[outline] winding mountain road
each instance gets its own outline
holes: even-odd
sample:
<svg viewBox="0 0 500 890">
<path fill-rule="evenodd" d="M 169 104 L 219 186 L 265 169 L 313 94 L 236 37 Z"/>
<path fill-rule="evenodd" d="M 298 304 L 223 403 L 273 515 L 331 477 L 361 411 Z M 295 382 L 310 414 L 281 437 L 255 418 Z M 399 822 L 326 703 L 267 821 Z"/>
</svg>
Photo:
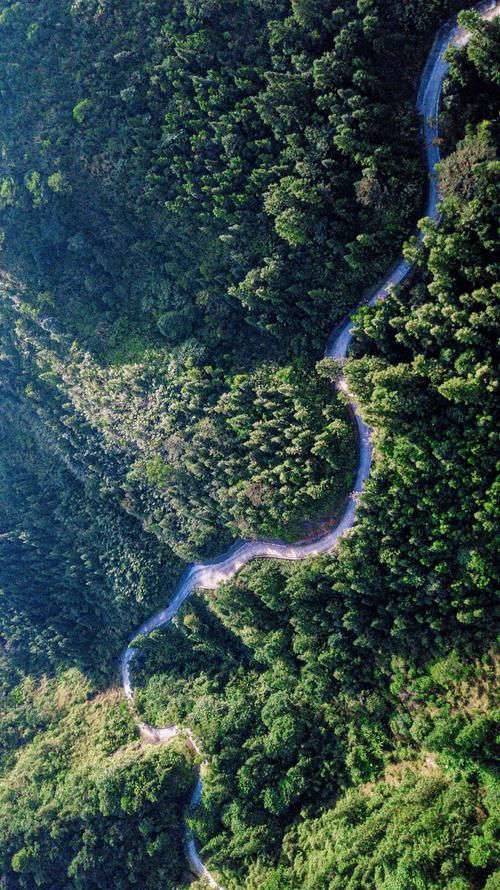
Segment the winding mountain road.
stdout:
<svg viewBox="0 0 500 890">
<path fill-rule="evenodd" d="M 185 599 L 195 590 L 211 590 L 231 578 L 250 561 L 261 558 L 272 558 L 284 560 L 301 560 L 333 551 L 341 538 L 354 524 L 358 500 L 371 469 L 372 455 L 370 431 L 361 418 L 355 400 L 343 375 L 336 385 L 336 389 L 345 393 L 352 409 L 358 435 L 358 465 L 355 483 L 340 519 L 333 529 L 313 542 L 290 544 L 262 540 L 244 541 L 235 544 L 219 558 L 206 563 L 192 564 L 183 575 L 173 597 L 167 606 L 154 614 L 134 632 L 120 662 L 123 687 L 129 702 L 133 704 L 133 689 L 130 670 L 132 661 L 139 650 L 132 645 L 136 639 L 168 624 L 177 613 Z M 458 27 L 454 18 L 446 23 L 438 32 L 422 76 L 417 98 L 417 110 L 423 119 L 423 132 L 429 176 L 429 189 L 425 215 L 435 220 L 439 219 L 438 203 L 439 199 L 435 168 L 440 158 L 438 135 L 439 106 L 443 82 L 448 70 L 448 65 L 442 56 L 449 45 L 465 45 L 469 36 Z M 139 727 L 143 739 L 153 744 L 166 743 L 178 736 L 185 737 L 197 753 L 201 755 L 200 746 L 188 729 L 175 725 L 158 728 L 140 722 Z M 325 354 L 342 363 L 346 357 L 352 337 L 353 324 L 350 316 L 330 335 Z M 185 849 L 192 871 L 218 890 L 223 890 L 204 865 L 197 851 L 192 833 L 186 827 L 185 836 Z M 390 270 L 382 283 L 367 304 L 372 306 L 392 287 L 402 282 L 413 266 L 401 258 Z M 492 19 L 500 13 L 497 0 L 476 7 L 485 19 Z M 189 805 L 191 811 L 199 803 L 202 791 L 202 779 L 198 778 Z"/>
</svg>

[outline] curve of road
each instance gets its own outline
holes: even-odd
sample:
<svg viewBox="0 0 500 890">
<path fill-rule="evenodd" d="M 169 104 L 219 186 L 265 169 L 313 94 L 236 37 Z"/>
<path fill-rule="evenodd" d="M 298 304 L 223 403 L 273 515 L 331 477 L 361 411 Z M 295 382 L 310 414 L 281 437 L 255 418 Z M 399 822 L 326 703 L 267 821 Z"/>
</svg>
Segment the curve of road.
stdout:
<svg viewBox="0 0 500 890">
<path fill-rule="evenodd" d="M 354 486 L 340 519 L 333 529 L 313 542 L 290 544 L 260 540 L 238 542 L 219 558 L 209 562 L 193 564 L 186 570 L 169 604 L 146 620 L 133 634 L 121 658 L 120 665 L 123 687 L 129 703 L 133 705 L 133 688 L 130 670 L 132 661 L 139 650 L 132 645 L 136 639 L 168 624 L 177 613 L 186 598 L 195 590 L 211 590 L 231 578 L 250 561 L 261 558 L 272 558 L 286 560 L 301 560 L 333 551 L 341 538 L 354 525 L 358 500 L 371 469 L 372 453 L 369 429 L 362 420 L 355 400 L 348 388 L 346 379 L 342 375 L 336 385 L 337 390 L 345 393 L 353 413 L 359 441 L 357 473 Z M 440 159 L 438 136 L 438 118 L 441 93 L 448 66 L 443 56 L 449 45 L 465 45 L 469 36 L 456 25 L 456 20 L 452 19 L 441 28 L 437 35 L 422 75 L 416 103 L 418 113 L 422 116 L 429 183 L 428 197 L 425 215 L 435 220 L 439 219 L 438 206 L 439 198 L 435 168 Z M 157 728 L 141 722 L 139 728 L 143 739 L 153 744 L 165 743 L 179 736 L 186 738 L 197 754 L 201 755 L 200 745 L 189 730 L 176 725 Z M 341 363 L 345 360 L 353 335 L 352 314 L 332 332 L 324 354 L 335 359 Z M 186 826 L 185 835 L 185 850 L 191 869 L 197 876 L 205 878 L 211 887 L 223 890 L 200 859 L 192 832 Z M 401 283 L 411 270 L 412 264 L 401 258 L 388 272 L 383 282 L 366 304 L 373 305 L 392 287 Z M 479 5 L 478 10 L 485 19 L 492 19 L 500 13 L 497 0 Z M 188 811 L 194 809 L 200 801 L 203 785 L 199 776 L 188 806 Z"/>
</svg>

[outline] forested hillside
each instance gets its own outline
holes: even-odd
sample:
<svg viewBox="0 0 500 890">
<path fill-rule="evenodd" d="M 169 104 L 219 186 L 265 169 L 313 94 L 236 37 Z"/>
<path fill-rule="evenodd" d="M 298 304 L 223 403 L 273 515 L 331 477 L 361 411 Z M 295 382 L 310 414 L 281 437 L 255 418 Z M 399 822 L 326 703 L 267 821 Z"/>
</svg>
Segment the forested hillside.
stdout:
<svg viewBox="0 0 500 890">
<path fill-rule="evenodd" d="M 0 791 L 2 834 L 3 881 L 5 886 L 84 888 L 110 886 L 123 889 L 135 886 L 175 888 L 185 868 L 182 846 L 182 812 L 192 781 L 192 757 L 183 743 L 161 748 L 144 748 L 135 740 L 133 722 L 117 689 L 97 694 L 82 674 L 73 669 L 62 673 L 56 681 L 44 678 L 39 685 L 27 677 L 8 702 L 3 730 L 2 767 L 8 769 Z M 22 749 L 14 762 L 8 746 L 22 741 Z"/>
<path fill-rule="evenodd" d="M 247 0 L 125 0 L 0 0 L 0 317 L 0 553 L 2 726 L 0 796 L 0 871 L 5 888 L 182 887 L 189 883 L 182 844 L 183 814 L 194 779 L 193 752 L 185 745 L 144 747 L 116 685 L 118 657 L 134 627 L 168 599 L 186 563 L 196 555 L 214 555 L 236 537 L 307 538 L 333 521 L 352 486 L 357 448 L 348 408 L 332 389 L 333 363 L 320 360 L 328 334 L 404 247 L 417 266 L 403 286 L 357 314 L 355 345 L 345 371 L 365 420 L 374 430 L 375 465 L 353 530 L 335 556 L 294 564 L 258 562 L 218 589 L 191 598 L 169 628 L 139 641 L 137 709 L 151 724 L 183 723 L 201 739 L 209 764 L 202 804 L 190 818 L 205 857 L 228 890 L 495 890 L 499 882 L 494 738 L 497 475 L 495 412 L 498 316 L 498 26 L 466 13 L 470 44 L 449 51 L 450 70 L 441 105 L 440 225 L 425 220 L 423 247 L 411 236 L 423 205 L 425 174 L 414 103 L 419 74 L 438 25 L 461 4 L 439 0 Z"/>
<path fill-rule="evenodd" d="M 358 317 L 357 355 L 348 366 L 348 378 L 374 431 L 378 462 L 354 536 L 343 544 L 338 560 L 324 560 L 298 568 L 266 563 L 243 571 L 234 582 L 188 606 L 175 629 L 148 637 L 140 702 L 148 718 L 158 725 L 177 719 L 193 726 L 212 754 L 210 779 L 194 824 L 228 886 L 279 888 L 472 888 L 483 886 L 497 855 L 493 830 L 495 811 L 495 659 L 490 649 L 495 637 L 496 543 L 495 348 L 498 319 L 494 300 L 498 293 L 495 195 L 497 176 L 495 127 L 484 122 L 476 129 L 477 106 L 467 108 L 461 93 L 450 88 L 470 129 L 439 169 L 445 197 L 440 225 L 425 223 L 426 239 L 418 259 L 418 273 L 410 283 Z M 465 60 L 457 53 L 453 66 L 470 88 L 479 74 L 473 60 L 488 46 L 480 31 Z M 269 864 L 279 857 L 283 864 L 269 873 Z"/>
<path fill-rule="evenodd" d="M 3 2 L 1 88 L 4 108 L 2 178 L 5 231 L 4 247 L 12 264 L 29 284 L 28 303 L 40 312 L 46 310 L 108 360 L 119 354 L 140 354 L 149 343 L 202 345 L 219 358 L 271 345 L 264 334 L 275 336 L 286 359 L 321 347 L 333 321 L 352 306 L 352 295 L 382 270 L 396 242 L 411 229 L 423 179 L 412 104 L 414 84 L 428 36 L 450 4 L 422 4 L 416 17 L 413 4 L 367 0 L 342 4 L 280 0 L 172 2 L 167 13 L 157 0 L 129 0 L 125 3 L 55 0 L 39 4 Z"/>
<path fill-rule="evenodd" d="M 0 170 L 5 283 L 22 314 L 13 345 L 29 386 L 16 374 L 17 384 L 33 408 L 100 478 L 116 488 L 128 508 L 183 557 L 216 549 L 239 534 L 298 535 L 297 522 L 331 511 L 350 487 L 354 448 L 346 413 L 332 403 L 329 387 L 310 371 L 332 326 L 385 266 L 412 225 L 422 197 L 423 176 L 412 100 L 429 33 L 447 4 L 414 20 L 399 4 L 351 3 L 336 9 L 329 3 L 175 3 L 166 16 L 160 3 L 71 3 L 3 4 L 0 71 L 2 155 Z"/>
</svg>

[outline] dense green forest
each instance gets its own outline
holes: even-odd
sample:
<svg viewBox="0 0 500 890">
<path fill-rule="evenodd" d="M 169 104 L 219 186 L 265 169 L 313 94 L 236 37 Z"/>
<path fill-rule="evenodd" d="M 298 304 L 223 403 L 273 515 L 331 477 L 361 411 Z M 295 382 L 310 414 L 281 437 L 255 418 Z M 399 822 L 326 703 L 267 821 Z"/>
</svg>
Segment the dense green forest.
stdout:
<svg viewBox="0 0 500 890">
<path fill-rule="evenodd" d="M 423 204 L 425 174 L 414 102 L 418 78 L 437 26 L 460 4 L 441 0 L 173 0 L 167 4 L 150 0 L 0 0 L 0 323 L 0 589 L 1 605 L 0 876 L 5 890 L 189 885 L 182 842 L 183 815 L 196 774 L 192 750 L 180 740 L 157 748 L 142 744 L 117 684 L 117 659 L 132 630 L 167 599 L 189 558 L 215 554 L 236 537 L 306 538 L 332 520 L 352 485 L 357 449 L 348 410 L 331 388 L 332 367 L 320 359 L 328 333 L 394 259 L 402 243 L 417 267 L 405 284 L 356 316 L 356 338 L 345 373 L 374 435 L 375 463 L 354 531 L 335 555 L 297 565 L 265 561 L 246 568 L 232 582 L 188 600 L 170 627 L 139 640 L 137 708 L 148 723 L 185 723 L 201 740 L 209 763 L 202 804 L 189 818 L 206 860 L 228 890 L 497 890 L 498 777 L 495 768 L 495 607 L 498 500 L 495 412 L 498 316 L 498 26 L 464 14 L 472 39 L 466 48 L 449 50 L 450 74 L 442 95 L 441 223 L 423 220 L 424 245 L 411 236 Z"/>
<path fill-rule="evenodd" d="M 125 494 L 127 507 L 183 557 L 211 552 L 240 534 L 297 535 L 297 523 L 331 511 L 351 485 L 353 442 L 345 411 L 333 404 L 329 387 L 310 372 L 331 327 L 381 271 L 413 223 L 422 195 L 423 180 L 412 95 L 431 29 L 445 9 L 423 16 L 411 47 L 407 37 L 416 23 L 399 8 L 370 2 L 333 9 L 330 3 L 174 3 L 166 17 L 160 3 L 51 3 L 7 3 L 2 14 L 0 81 L 4 112 L 0 190 L 5 265 L 24 314 L 16 345 L 37 413 L 48 412 L 58 440 L 70 428 L 77 441 L 78 456 Z"/>
<path fill-rule="evenodd" d="M 8 744 L 2 751 L 2 767 L 8 769 L 0 791 L 0 809 L 3 826 L 2 849 L 6 886 L 68 888 L 114 887 L 122 889 L 135 886 L 175 888 L 179 874 L 185 870 L 182 842 L 184 804 L 192 784 L 192 757 L 183 742 L 168 746 L 143 748 L 135 739 L 133 722 L 118 690 L 97 694 L 83 675 L 73 668 L 53 680 L 43 679 L 38 686 L 31 677 L 25 679 L 8 701 L 3 732 Z M 21 740 L 23 748 L 13 763 L 7 746 L 15 731 L 17 746 Z"/>
</svg>

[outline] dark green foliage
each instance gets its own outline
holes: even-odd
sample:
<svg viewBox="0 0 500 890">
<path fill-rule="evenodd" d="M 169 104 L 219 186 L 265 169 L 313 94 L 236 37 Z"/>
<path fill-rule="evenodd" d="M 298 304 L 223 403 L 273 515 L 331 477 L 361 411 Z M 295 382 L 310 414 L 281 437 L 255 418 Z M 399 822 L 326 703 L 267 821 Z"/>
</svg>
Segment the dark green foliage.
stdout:
<svg viewBox="0 0 500 890">
<path fill-rule="evenodd" d="M 446 146 L 449 150 L 455 147 L 457 141 L 461 139 L 467 127 L 475 127 L 484 120 L 496 121 L 500 91 L 500 83 L 498 77 L 498 40 L 499 26 L 498 19 L 485 24 L 475 12 L 463 13 L 460 20 L 470 33 L 471 38 L 465 49 L 452 47 L 447 52 L 451 75 L 444 84 L 442 113 L 440 117 L 442 134 Z"/>
<path fill-rule="evenodd" d="M 496 545 L 492 535 L 496 484 L 494 407 L 496 383 L 495 331 L 499 323 L 494 301 L 498 288 L 494 265 L 496 249 L 495 190 L 496 160 L 475 166 L 470 199 L 466 203 L 462 186 L 443 203 L 441 227 L 426 225 L 426 241 L 419 265 L 428 269 L 427 281 L 389 299 L 361 319 L 364 346 L 385 327 L 382 355 L 353 361 L 348 375 L 359 394 L 365 417 L 379 431 L 378 444 L 386 459 L 392 493 L 391 522 L 381 555 L 386 575 L 384 586 L 396 584 L 399 606 L 403 590 L 409 598 L 422 591 L 422 615 L 418 611 L 393 634 L 409 635 L 411 625 L 421 624 L 419 635 L 439 629 L 439 612 L 446 616 L 447 631 L 460 635 L 467 624 L 480 640 L 491 620 L 492 596 L 495 586 Z M 431 619 L 429 608 L 437 609 L 436 617 Z M 452 156 L 446 162 L 449 170 L 454 161 Z M 383 521 L 380 517 L 375 524 L 380 529 Z"/>
<path fill-rule="evenodd" d="M 0 90 L 3 98 L 0 125 L 3 148 L 1 196 L 6 234 L 5 249 L 12 269 L 30 282 L 31 301 L 37 305 L 40 292 L 51 292 L 55 314 L 98 352 L 125 315 L 152 339 L 175 345 L 192 335 L 220 355 L 259 341 L 242 324 L 243 318 L 275 337 L 275 350 L 305 354 L 322 346 L 329 328 L 352 304 L 353 298 L 383 267 L 396 242 L 409 229 L 421 188 L 415 121 L 411 116 L 412 87 L 424 41 L 411 48 L 403 42 L 404 28 L 414 31 L 397 3 L 300 3 L 224 2 L 197 4 L 174 2 L 167 8 L 157 0 L 97 3 L 44 0 L 36 5 L 3 1 L 1 18 Z M 436 3 L 432 15 L 421 18 L 424 32 L 446 11 L 446 3 Z"/>
<path fill-rule="evenodd" d="M 179 568 L 172 555 L 167 563 L 159 546 L 142 531 L 136 519 L 123 513 L 112 497 L 104 495 L 98 501 L 92 480 L 85 482 L 58 460 L 60 453 L 49 432 L 36 424 L 36 415 L 23 414 L 19 402 L 5 396 L 0 423 L 1 448 L 0 453 L 0 590 L 2 617 L 1 643 L 27 672 L 58 669 L 75 664 L 101 680 L 113 671 L 127 635 L 139 622 L 145 610 L 149 612 L 161 603 L 177 577 Z"/>
</svg>

